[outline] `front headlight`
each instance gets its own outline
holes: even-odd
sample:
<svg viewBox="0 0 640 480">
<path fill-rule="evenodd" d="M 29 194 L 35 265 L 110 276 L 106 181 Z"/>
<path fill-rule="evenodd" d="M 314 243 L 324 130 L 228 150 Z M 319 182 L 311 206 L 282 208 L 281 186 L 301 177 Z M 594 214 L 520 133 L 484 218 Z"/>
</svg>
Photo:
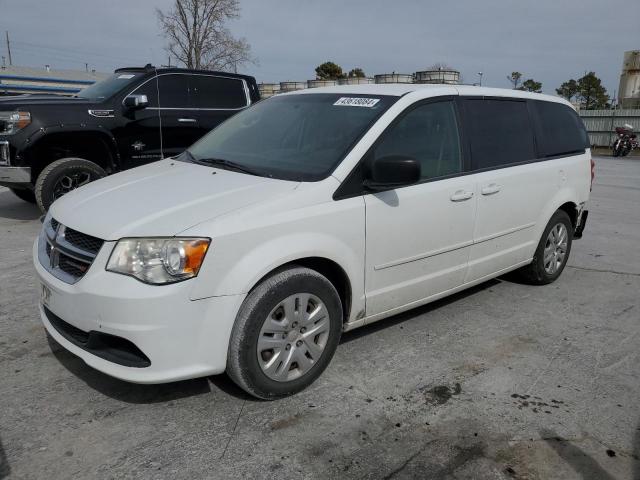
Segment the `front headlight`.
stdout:
<svg viewBox="0 0 640 480">
<path fill-rule="evenodd" d="M 0 135 L 11 135 L 31 124 L 31 117 L 29 112 L 21 111 L 0 111 Z"/>
<path fill-rule="evenodd" d="M 145 283 L 152 284 L 168 284 L 188 279 L 197 276 L 211 241 L 207 238 L 127 238 L 119 240 L 114 249 L 107 264 L 106 270 L 113 272 L 131 276 Z"/>
</svg>

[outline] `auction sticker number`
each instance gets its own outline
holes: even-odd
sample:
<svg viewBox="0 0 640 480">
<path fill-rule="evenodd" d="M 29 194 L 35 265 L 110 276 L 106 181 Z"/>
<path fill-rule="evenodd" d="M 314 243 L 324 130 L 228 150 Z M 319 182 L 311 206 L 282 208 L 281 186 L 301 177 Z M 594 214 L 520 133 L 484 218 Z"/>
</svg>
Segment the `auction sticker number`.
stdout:
<svg viewBox="0 0 640 480">
<path fill-rule="evenodd" d="M 333 104 L 336 106 L 349 106 L 370 108 L 376 105 L 380 100 L 375 98 L 351 97 L 341 97 Z"/>
</svg>

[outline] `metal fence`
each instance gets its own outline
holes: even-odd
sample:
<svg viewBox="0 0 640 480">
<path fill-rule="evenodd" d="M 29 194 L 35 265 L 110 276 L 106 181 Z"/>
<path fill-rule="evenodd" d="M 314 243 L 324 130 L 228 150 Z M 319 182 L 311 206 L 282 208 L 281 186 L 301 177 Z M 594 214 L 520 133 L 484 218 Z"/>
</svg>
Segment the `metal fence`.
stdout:
<svg viewBox="0 0 640 480">
<path fill-rule="evenodd" d="M 581 110 L 579 113 L 588 131 L 591 145 L 609 147 L 613 142 L 615 132 L 615 128 L 627 124 L 631 125 L 635 132 L 640 132 L 640 109 L 621 109 L 617 110 Z"/>
</svg>

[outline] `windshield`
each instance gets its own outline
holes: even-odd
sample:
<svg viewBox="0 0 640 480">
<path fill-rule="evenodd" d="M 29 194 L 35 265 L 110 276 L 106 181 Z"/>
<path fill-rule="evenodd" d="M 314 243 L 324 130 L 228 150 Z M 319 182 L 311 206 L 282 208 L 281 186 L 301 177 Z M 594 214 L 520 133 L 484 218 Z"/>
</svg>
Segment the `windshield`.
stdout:
<svg viewBox="0 0 640 480">
<path fill-rule="evenodd" d="M 396 101 L 398 97 L 374 95 L 332 94 L 320 93 L 278 96 L 262 101 L 230 118 L 187 150 L 190 154 L 183 157 L 203 164 L 207 160 L 231 162 L 256 174 L 281 179 L 301 181 L 317 181 L 327 177 L 331 173 L 352 147 L 374 122 Z"/>
<path fill-rule="evenodd" d="M 108 98 L 139 79 L 144 74 L 129 72 L 119 72 L 101 81 L 95 83 L 81 90 L 76 96 L 80 98 L 93 99 L 99 99 L 99 100 Z"/>
</svg>

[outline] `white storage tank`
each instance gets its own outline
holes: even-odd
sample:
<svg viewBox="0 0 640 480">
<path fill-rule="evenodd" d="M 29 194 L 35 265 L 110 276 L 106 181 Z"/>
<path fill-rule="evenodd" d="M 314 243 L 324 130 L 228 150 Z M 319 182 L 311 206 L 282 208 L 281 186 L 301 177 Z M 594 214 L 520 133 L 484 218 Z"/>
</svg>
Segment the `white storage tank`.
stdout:
<svg viewBox="0 0 640 480">
<path fill-rule="evenodd" d="M 338 80 L 339 85 L 353 85 L 366 84 L 370 84 L 374 83 L 374 82 L 373 78 L 365 77 L 345 77 L 347 78 L 342 78 Z"/>
<path fill-rule="evenodd" d="M 415 73 L 415 82 L 422 84 L 460 84 L 460 71 L 439 69 L 437 70 L 419 71 Z"/>
<path fill-rule="evenodd" d="M 281 93 L 290 92 L 307 88 L 307 86 L 306 82 L 285 81 L 287 82 L 280 82 L 280 91 Z"/>
<path fill-rule="evenodd" d="M 280 93 L 280 84 L 276 83 L 259 83 L 258 86 L 261 98 L 268 98 L 279 93 Z"/>
<path fill-rule="evenodd" d="M 623 62 L 622 73 L 620 79 L 618 98 L 620 108 L 627 109 L 635 109 L 640 108 L 640 50 L 634 50 L 625 52 Z"/>
<path fill-rule="evenodd" d="M 333 86 L 338 85 L 338 81 L 336 80 L 321 80 L 315 79 L 317 80 L 308 80 L 307 83 L 307 87 L 310 88 Z"/>
<path fill-rule="evenodd" d="M 393 73 L 389 74 L 381 74 L 375 75 L 375 83 L 378 84 L 398 83 L 405 84 L 409 84 L 414 82 L 414 78 L 412 74 L 402 74 Z"/>
</svg>

